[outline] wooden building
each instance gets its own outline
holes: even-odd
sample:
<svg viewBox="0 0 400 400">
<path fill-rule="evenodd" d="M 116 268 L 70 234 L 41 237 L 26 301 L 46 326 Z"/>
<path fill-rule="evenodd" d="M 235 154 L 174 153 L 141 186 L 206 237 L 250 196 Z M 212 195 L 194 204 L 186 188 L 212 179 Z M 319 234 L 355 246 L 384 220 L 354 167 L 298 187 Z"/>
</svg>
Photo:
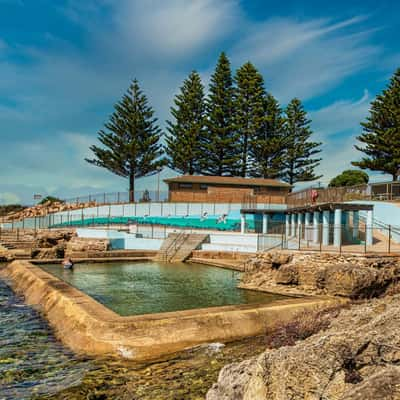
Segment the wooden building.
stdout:
<svg viewBox="0 0 400 400">
<path fill-rule="evenodd" d="M 193 202 L 226 203 L 238 203 L 250 205 L 259 203 L 276 204 L 285 204 L 287 195 L 291 189 L 291 185 L 280 181 L 271 179 L 216 176 L 198 176 L 185 175 L 164 180 L 168 185 L 169 189 L 168 198 L 170 202 Z"/>
</svg>

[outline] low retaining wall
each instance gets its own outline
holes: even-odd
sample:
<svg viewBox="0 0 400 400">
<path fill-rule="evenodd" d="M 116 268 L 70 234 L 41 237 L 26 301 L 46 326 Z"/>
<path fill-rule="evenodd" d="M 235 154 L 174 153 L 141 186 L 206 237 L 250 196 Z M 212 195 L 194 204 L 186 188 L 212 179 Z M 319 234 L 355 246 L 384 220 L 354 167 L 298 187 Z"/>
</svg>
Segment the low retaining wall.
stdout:
<svg viewBox="0 0 400 400">
<path fill-rule="evenodd" d="M 91 355 L 107 355 L 138 360 L 147 360 L 195 346 L 202 343 L 219 341 L 226 342 L 264 333 L 266 328 L 280 321 L 288 320 L 298 311 L 337 302 L 337 300 L 329 297 L 288 299 L 262 305 L 247 305 L 219 307 L 127 317 L 122 317 L 100 304 L 90 297 L 50 274 L 26 261 L 15 261 L 5 267 L 0 268 L 0 277 L 6 279 L 17 293 L 22 294 L 29 305 L 37 305 L 46 317 L 63 343 L 76 352 Z"/>
</svg>

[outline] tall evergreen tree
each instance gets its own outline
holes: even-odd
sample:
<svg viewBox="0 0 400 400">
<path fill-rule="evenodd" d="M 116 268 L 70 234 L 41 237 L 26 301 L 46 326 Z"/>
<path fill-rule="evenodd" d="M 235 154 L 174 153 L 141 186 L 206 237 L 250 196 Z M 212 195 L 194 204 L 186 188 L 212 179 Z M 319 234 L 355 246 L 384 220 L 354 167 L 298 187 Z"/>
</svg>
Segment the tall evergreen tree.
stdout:
<svg viewBox="0 0 400 400">
<path fill-rule="evenodd" d="M 400 175 L 400 67 L 392 77 L 389 85 L 371 104 L 370 115 L 365 122 L 361 123 L 363 132 L 357 139 L 367 146 L 365 147 L 355 146 L 357 150 L 365 153 L 366 157 L 363 157 L 361 161 L 352 162 L 353 165 L 365 169 L 391 174 L 393 181 L 396 181 Z"/>
<path fill-rule="evenodd" d="M 264 106 L 265 104 L 265 93 L 263 77 L 251 63 L 247 62 L 237 70 L 235 78 L 236 86 L 234 105 L 235 109 L 235 125 L 238 136 L 237 142 L 240 150 L 240 162 L 238 168 L 238 174 L 243 177 L 247 176 L 252 168 L 253 164 L 250 149 L 251 142 L 256 139 L 264 120 L 265 112 Z"/>
<path fill-rule="evenodd" d="M 142 92 L 136 79 L 132 83 L 123 97 L 114 107 L 115 110 L 105 125 L 106 130 L 98 131 L 99 141 L 103 144 L 103 148 L 92 144 L 90 148 L 94 154 L 95 158 L 86 160 L 87 162 L 106 169 L 119 176 L 129 178 L 130 201 L 134 201 L 134 195 L 135 179 L 156 171 L 163 165 L 164 161 L 161 157 L 163 148 L 159 142 L 162 133 L 157 123 L 152 107 L 148 105 L 147 97 Z"/>
<path fill-rule="evenodd" d="M 205 131 L 205 106 L 204 89 L 199 74 L 194 70 L 184 82 L 179 94 L 175 98 L 174 102 L 176 106 L 171 108 L 171 113 L 175 121 L 167 121 L 169 135 L 166 138 L 166 151 L 170 159 L 169 163 L 172 168 L 184 174 L 194 174 L 200 172 L 201 168 L 201 148 L 200 144 Z"/>
<path fill-rule="evenodd" d="M 221 53 L 214 73 L 211 77 L 209 89 L 209 95 L 206 102 L 206 107 L 207 117 L 205 134 L 202 139 L 202 172 L 211 175 L 234 175 L 237 164 L 239 160 L 239 153 L 236 144 L 237 136 L 235 132 L 233 117 L 233 98 L 234 90 L 230 64 L 229 60 L 225 53 Z"/>
<path fill-rule="evenodd" d="M 283 166 L 284 166 L 282 178 L 289 183 L 293 184 L 299 181 L 314 181 L 323 175 L 316 175 L 314 170 L 319 164 L 322 158 L 312 158 L 315 155 L 321 152 L 320 147 L 321 143 L 309 141 L 313 133 L 310 126 L 311 120 L 307 119 L 307 114 L 300 100 L 295 97 L 288 105 L 286 109 L 285 134 L 286 134 L 286 148 Z"/>
<path fill-rule="evenodd" d="M 269 93 L 264 100 L 264 118 L 260 128 L 255 137 L 251 142 L 250 147 L 250 152 L 254 161 L 254 165 L 249 174 L 254 177 L 270 178 L 275 179 L 280 177 L 282 172 L 282 166 L 284 158 L 286 146 L 286 136 L 284 128 L 285 119 L 283 118 L 282 111 L 277 100 Z"/>
</svg>

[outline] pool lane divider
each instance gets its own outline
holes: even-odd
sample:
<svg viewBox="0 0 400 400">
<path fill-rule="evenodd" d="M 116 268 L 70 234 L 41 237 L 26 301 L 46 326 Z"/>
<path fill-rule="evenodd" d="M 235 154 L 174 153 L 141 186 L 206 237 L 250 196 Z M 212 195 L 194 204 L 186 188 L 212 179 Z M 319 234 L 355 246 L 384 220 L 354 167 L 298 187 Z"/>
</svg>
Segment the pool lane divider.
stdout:
<svg viewBox="0 0 400 400">
<path fill-rule="evenodd" d="M 266 304 L 252 304 L 216 307 L 133 316 L 120 316 L 84 293 L 27 261 L 15 261 L 0 268 L 0 277 L 8 282 L 15 292 L 23 296 L 27 304 L 38 307 L 53 328 L 58 338 L 76 353 L 93 356 L 102 355 L 138 360 L 149 360 L 199 345 L 203 343 L 226 342 L 263 334 L 267 328 L 279 321 L 288 321 L 298 312 L 323 306 L 329 306 L 344 300 L 328 297 L 304 297 L 279 300 Z"/>
</svg>

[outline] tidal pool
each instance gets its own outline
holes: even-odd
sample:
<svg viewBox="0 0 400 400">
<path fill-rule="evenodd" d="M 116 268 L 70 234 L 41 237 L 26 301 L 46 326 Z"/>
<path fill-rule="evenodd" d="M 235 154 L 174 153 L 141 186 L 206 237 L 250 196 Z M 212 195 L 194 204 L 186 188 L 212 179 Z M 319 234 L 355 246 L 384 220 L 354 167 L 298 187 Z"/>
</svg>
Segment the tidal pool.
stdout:
<svg viewBox="0 0 400 400">
<path fill-rule="evenodd" d="M 39 312 L 23 303 L 23 299 L 15 295 L 5 282 L 0 279 L 0 400 L 150 400 L 199 400 L 204 399 L 206 392 L 216 380 L 220 369 L 227 363 L 240 361 L 263 351 L 265 347 L 264 337 L 251 338 L 221 346 L 209 345 L 200 346 L 194 349 L 178 353 L 150 363 L 139 363 L 123 359 L 88 358 L 75 355 L 67 349 L 56 339 L 52 331 Z"/>
<path fill-rule="evenodd" d="M 209 307 L 256 303 L 266 303 L 285 298 L 278 295 L 240 289 L 236 287 L 240 274 L 229 270 L 197 264 L 165 264 L 157 262 L 115 262 L 110 263 L 92 263 L 76 264 L 73 270 L 64 270 L 61 265 L 41 265 L 43 269 L 86 293 L 104 305 L 122 316 L 147 314 Z"/>
</svg>

